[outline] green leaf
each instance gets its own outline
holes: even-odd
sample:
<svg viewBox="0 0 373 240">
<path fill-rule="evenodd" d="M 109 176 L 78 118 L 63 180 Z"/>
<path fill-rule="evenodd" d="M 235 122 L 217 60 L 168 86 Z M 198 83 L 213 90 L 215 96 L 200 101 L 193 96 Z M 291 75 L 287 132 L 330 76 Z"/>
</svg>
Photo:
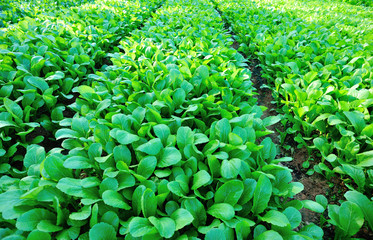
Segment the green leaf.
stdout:
<svg viewBox="0 0 373 240">
<path fill-rule="evenodd" d="M 174 194 L 177 196 L 182 197 L 184 197 L 185 193 L 181 187 L 180 183 L 176 181 L 172 181 L 167 184 L 167 188 Z"/>
<path fill-rule="evenodd" d="M 239 172 L 239 170 L 241 167 L 241 160 L 237 158 L 234 158 L 230 160 L 223 160 L 222 163 L 220 172 L 223 178 L 230 179 L 236 178 Z"/>
<path fill-rule="evenodd" d="M 222 240 L 226 240 L 226 237 L 224 231 L 221 229 L 213 228 L 211 229 L 206 233 L 205 240 L 218 240 L 216 239 Z"/>
<path fill-rule="evenodd" d="M 72 169 L 86 169 L 91 168 L 93 167 L 90 161 L 91 160 L 87 158 L 82 156 L 72 156 L 64 161 L 63 165 L 65 168 Z"/>
<path fill-rule="evenodd" d="M 89 231 L 89 239 L 92 240 L 113 240 L 118 238 L 116 236 L 117 234 L 113 226 L 107 223 L 102 222 L 94 225 Z"/>
<path fill-rule="evenodd" d="M 208 78 L 209 76 L 209 71 L 207 67 L 208 66 L 202 65 L 198 67 L 195 72 L 197 75 L 198 76 L 202 78 L 202 80 L 204 80 Z"/>
<path fill-rule="evenodd" d="M 39 223 L 40 221 L 45 220 L 55 221 L 56 220 L 56 216 L 48 210 L 40 208 L 35 208 L 24 213 L 17 219 L 16 226 L 19 230 L 26 231 L 30 231 L 34 230 Z"/>
<path fill-rule="evenodd" d="M 141 237 L 152 231 L 154 228 L 151 224 L 148 219 L 139 217 L 133 217 L 129 224 L 129 230 L 130 234 L 134 237 Z"/>
<path fill-rule="evenodd" d="M 71 127 L 74 131 L 78 132 L 80 137 L 86 137 L 89 131 L 89 123 L 87 119 L 83 117 L 79 117 L 81 118 L 73 118 L 72 120 Z"/>
<path fill-rule="evenodd" d="M 362 226 L 364 222 L 364 217 L 363 213 L 359 207 L 359 206 L 354 203 L 347 201 L 343 203 L 342 203 L 340 207 L 339 214 L 339 221 L 341 228 L 349 235 L 347 236 L 351 236 L 355 234 L 359 231 Z"/>
<path fill-rule="evenodd" d="M 235 215 L 235 211 L 233 207 L 229 204 L 225 203 L 216 203 L 209 208 L 207 212 L 214 217 L 227 221 L 232 219 Z"/>
<path fill-rule="evenodd" d="M 84 220 L 88 218 L 91 214 L 91 206 L 85 206 L 81 208 L 79 212 L 74 212 L 69 215 L 69 218 L 73 220 Z"/>
<path fill-rule="evenodd" d="M 362 169 L 356 166 L 351 165 L 347 164 L 342 164 L 342 167 L 345 173 L 353 179 L 358 186 L 359 190 L 360 190 L 364 189 L 365 183 L 365 175 Z"/>
<path fill-rule="evenodd" d="M 224 118 L 222 119 L 216 123 L 215 128 L 215 133 L 218 137 L 221 142 L 228 143 L 229 141 L 229 134 L 231 131 L 231 127 L 228 119 Z"/>
<path fill-rule="evenodd" d="M 269 210 L 262 218 L 261 216 L 261 220 L 269 223 L 276 226 L 283 227 L 284 227 L 291 224 L 290 223 L 287 217 L 282 213 L 278 211 L 274 210 Z"/>
<path fill-rule="evenodd" d="M 67 129 L 64 128 L 62 129 L 57 130 L 55 134 L 56 140 L 62 139 L 65 138 L 76 138 L 80 137 L 78 132 L 74 131 L 75 130 Z"/>
<path fill-rule="evenodd" d="M 21 120 L 23 119 L 23 111 L 21 107 L 15 102 L 5 97 L 3 100 L 4 101 L 4 105 L 7 111 L 15 118 Z"/>
<path fill-rule="evenodd" d="M 198 199 L 194 198 L 188 198 L 190 199 L 185 199 L 182 203 L 184 208 L 186 209 L 193 215 L 194 219 L 192 223 L 196 227 L 205 225 L 206 223 L 207 218 L 205 208 L 204 206 Z"/>
<path fill-rule="evenodd" d="M 131 153 L 127 146 L 123 145 L 118 146 L 114 147 L 113 152 L 115 161 L 117 162 L 122 161 L 128 165 L 130 165 L 132 160 Z"/>
<path fill-rule="evenodd" d="M 166 217 L 161 218 L 159 219 L 155 217 L 151 216 L 150 218 L 149 216 L 149 221 L 153 224 L 158 231 L 161 237 L 168 238 L 172 237 L 174 235 L 175 229 L 175 222 L 173 219 Z"/>
<path fill-rule="evenodd" d="M 263 212 L 267 207 L 269 201 L 272 194 L 272 185 L 269 179 L 263 173 L 259 178 L 255 189 L 254 194 L 253 206 L 251 211 L 255 214 L 259 214 Z"/>
<path fill-rule="evenodd" d="M 166 147 L 163 152 L 162 156 L 159 162 L 158 163 L 158 167 L 162 168 L 171 166 L 176 164 L 179 163 L 182 157 L 181 153 L 174 147 Z"/>
<path fill-rule="evenodd" d="M 149 155 L 157 155 L 163 147 L 161 140 L 158 138 L 154 138 L 156 139 L 153 139 L 144 144 L 140 145 L 137 149 L 137 150 L 145 153 Z"/>
<path fill-rule="evenodd" d="M 183 208 L 179 208 L 171 214 L 171 218 L 176 222 L 176 231 L 192 223 L 194 219 L 193 215 L 187 210 Z"/>
<path fill-rule="evenodd" d="M 50 240 L 51 238 L 50 234 L 46 232 L 44 232 L 37 230 L 33 230 L 33 231 L 28 234 L 30 235 L 28 235 L 26 240 L 42 240 L 40 239 L 46 240 Z"/>
<path fill-rule="evenodd" d="M 131 209 L 131 206 L 127 204 L 124 198 L 120 193 L 113 190 L 105 190 L 107 191 L 103 192 L 102 196 L 104 203 L 108 205 L 113 207 L 122 209 L 129 210 Z"/>
<path fill-rule="evenodd" d="M 58 226 L 54 225 L 51 221 L 47 220 L 42 220 L 38 223 L 37 228 L 39 230 L 45 232 L 58 232 L 62 230 L 63 228 L 62 226 Z"/>
<path fill-rule="evenodd" d="M 25 80 L 30 84 L 35 87 L 39 89 L 43 92 L 49 88 L 49 86 L 45 80 L 41 78 L 32 76 L 29 76 L 25 77 Z"/>
<path fill-rule="evenodd" d="M 361 193 L 356 191 L 349 191 L 344 195 L 347 200 L 359 206 L 363 213 L 367 221 L 370 228 L 371 229 L 373 229 L 373 202 L 368 199 L 368 197 Z"/>
<path fill-rule="evenodd" d="M 65 75 L 64 73 L 60 71 L 56 71 L 55 74 L 52 75 L 46 78 L 45 80 L 49 81 L 52 80 L 57 80 L 62 79 L 66 76 Z"/>
<path fill-rule="evenodd" d="M 120 144 L 127 145 L 140 140 L 140 137 L 136 135 L 135 135 L 123 130 L 118 130 L 115 132 L 115 136 L 111 135 L 111 136 L 117 140 Z"/>
<path fill-rule="evenodd" d="M 177 145 L 180 150 L 183 151 L 184 148 L 189 144 L 193 144 L 194 138 L 194 134 L 190 128 L 188 127 L 180 127 L 177 132 Z"/>
<path fill-rule="evenodd" d="M 312 211 L 319 213 L 323 213 L 325 211 L 324 207 L 320 204 L 314 201 L 310 200 L 304 200 L 302 201 L 304 208 L 306 208 Z"/>
<path fill-rule="evenodd" d="M 149 178 L 153 173 L 155 169 L 157 164 L 157 160 L 156 157 L 152 156 L 148 156 L 144 158 L 140 161 L 137 171 L 137 173 L 145 177 L 145 178 Z"/>
<path fill-rule="evenodd" d="M 144 216 L 146 217 L 153 216 L 156 214 L 157 208 L 157 200 L 154 193 L 151 189 L 147 188 L 144 192 L 141 198 L 141 208 Z"/>
<path fill-rule="evenodd" d="M 168 126 L 163 124 L 159 124 L 153 127 L 155 135 L 160 139 L 164 147 L 165 146 L 167 145 L 167 140 L 170 134 L 170 130 Z"/>
<path fill-rule="evenodd" d="M 120 220 L 117 214 L 113 211 L 108 211 L 104 213 L 101 218 L 101 222 L 105 222 L 111 225 L 116 229 L 118 229 Z"/>
<path fill-rule="evenodd" d="M 45 152 L 44 148 L 38 145 L 36 145 L 32 144 L 27 147 L 27 151 L 25 155 L 25 157 L 23 161 L 25 167 L 28 168 L 32 165 L 36 164 L 40 164 L 45 158 Z"/>
<path fill-rule="evenodd" d="M 216 203 L 228 203 L 233 206 L 237 203 L 241 196 L 243 192 L 244 188 L 242 181 L 236 180 L 232 180 L 225 183 L 216 191 L 214 199 Z"/>
<path fill-rule="evenodd" d="M 295 208 L 293 207 L 289 207 L 285 209 L 283 213 L 287 218 L 290 224 L 292 229 L 293 229 L 299 226 L 302 220 L 302 218 L 301 213 Z"/>
<path fill-rule="evenodd" d="M 361 132 L 365 127 L 366 125 L 364 119 L 364 114 L 360 112 L 354 111 L 356 112 L 345 112 L 347 111 L 343 112 L 348 119 L 350 121 L 357 132 L 357 133 L 361 133 Z"/>
<path fill-rule="evenodd" d="M 191 189 L 194 190 L 195 190 L 210 182 L 211 178 L 210 174 L 206 171 L 204 170 L 202 170 L 194 174 L 193 180 L 193 184 Z"/>
<path fill-rule="evenodd" d="M 269 240 L 267 239 L 276 240 L 283 240 L 282 236 L 277 232 L 273 230 L 268 230 L 270 231 L 266 231 L 261 234 L 256 238 L 254 239 L 257 240 Z"/>
</svg>

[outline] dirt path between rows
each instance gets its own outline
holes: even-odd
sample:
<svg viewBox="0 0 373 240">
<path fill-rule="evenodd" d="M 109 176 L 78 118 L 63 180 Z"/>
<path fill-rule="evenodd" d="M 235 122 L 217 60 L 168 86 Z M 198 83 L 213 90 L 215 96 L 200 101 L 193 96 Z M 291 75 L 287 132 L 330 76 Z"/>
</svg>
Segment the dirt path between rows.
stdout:
<svg viewBox="0 0 373 240">
<path fill-rule="evenodd" d="M 292 170 L 292 177 L 294 182 L 301 182 L 304 186 L 304 190 L 295 196 L 294 199 L 303 200 L 315 200 L 316 195 L 326 195 L 330 196 L 335 195 L 338 191 L 336 187 L 330 188 L 329 183 L 318 174 L 308 175 L 306 174 L 307 170 L 302 167 L 303 162 L 308 160 L 309 156 L 307 149 L 304 147 L 299 149 L 296 142 L 292 139 L 289 139 L 294 136 L 288 136 L 286 140 L 287 144 L 291 145 L 291 149 L 287 150 L 281 145 L 279 132 L 283 132 L 284 128 L 280 122 L 266 128 L 274 132 L 272 134 L 265 136 L 270 138 L 278 147 L 278 156 L 279 158 L 287 156 L 292 158 L 292 161 L 282 163 L 282 165 L 287 167 Z M 229 23 L 225 22 L 225 27 L 234 41 L 231 46 L 241 54 L 249 61 L 248 66 L 249 69 L 252 73 L 251 80 L 258 94 L 255 97 L 259 106 L 265 106 L 267 109 L 263 112 L 262 119 L 271 116 L 276 116 L 278 115 L 276 102 L 272 94 L 272 90 L 267 87 L 267 80 L 261 77 L 261 72 L 262 70 L 258 59 L 249 59 L 246 54 L 238 50 L 240 45 L 235 39 L 235 35 L 231 30 Z M 310 223 L 315 223 L 316 225 L 320 225 L 320 214 L 306 209 L 301 209 L 300 211 L 302 215 L 302 223 L 301 227 L 309 224 Z M 334 239 L 334 231 L 333 227 L 323 228 L 324 234 L 324 239 Z M 215 8 L 222 17 L 221 11 L 215 6 Z M 259 139 L 258 142 L 259 142 L 264 139 Z"/>
</svg>

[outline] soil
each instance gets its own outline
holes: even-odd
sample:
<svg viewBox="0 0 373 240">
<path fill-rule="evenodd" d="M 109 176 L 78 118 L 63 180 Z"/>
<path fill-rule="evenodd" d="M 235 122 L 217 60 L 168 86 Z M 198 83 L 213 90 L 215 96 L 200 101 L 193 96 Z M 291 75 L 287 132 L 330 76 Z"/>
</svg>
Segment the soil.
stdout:
<svg viewBox="0 0 373 240">
<path fill-rule="evenodd" d="M 315 201 L 316 195 L 324 195 L 328 200 L 328 204 L 340 204 L 339 200 L 344 199 L 344 193 L 348 191 L 348 189 L 340 178 L 333 178 L 328 181 L 321 175 L 317 173 L 310 175 L 307 174 L 308 169 L 303 168 L 303 162 L 307 161 L 310 157 L 306 148 L 297 148 L 298 144 L 294 141 L 293 136 L 288 135 L 285 141 L 287 144 L 291 146 L 291 150 L 284 149 L 280 142 L 280 132 L 284 131 L 284 126 L 279 122 L 266 128 L 274 132 L 273 133 L 257 140 L 258 142 L 262 141 L 265 137 L 270 137 L 275 144 L 280 147 L 278 157 L 290 156 L 294 160 L 282 163 L 282 164 L 292 170 L 292 177 L 294 182 L 301 182 L 304 186 L 304 190 L 295 196 L 294 199 L 302 200 L 306 200 L 306 199 Z M 259 106 L 265 106 L 267 109 L 263 112 L 262 119 L 271 116 L 276 116 L 278 115 L 276 102 L 272 94 L 272 90 L 262 86 L 267 85 L 267 80 L 261 77 L 261 70 L 258 59 L 250 59 L 249 68 L 252 73 L 251 80 L 258 94 L 255 97 Z M 300 211 L 302 215 L 302 220 L 301 227 L 313 223 L 319 226 L 322 215 L 304 208 Z M 324 239 L 334 239 L 335 226 L 326 223 L 323 228 L 324 234 Z M 373 232 L 367 228 L 363 227 L 354 237 L 366 239 L 373 239 Z M 310 161 L 310 168 L 313 169 L 314 165 L 320 162 L 320 157 L 313 155 L 311 157 L 317 161 Z M 240 45 L 235 39 L 231 47 L 237 50 Z M 327 212 L 326 210 L 323 214 L 323 219 L 328 219 Z M 248 58 L 244 53 L 240 52 L 247 60 Z M 230 30 L 229 34 L 234 35 Z"/>
</svg>

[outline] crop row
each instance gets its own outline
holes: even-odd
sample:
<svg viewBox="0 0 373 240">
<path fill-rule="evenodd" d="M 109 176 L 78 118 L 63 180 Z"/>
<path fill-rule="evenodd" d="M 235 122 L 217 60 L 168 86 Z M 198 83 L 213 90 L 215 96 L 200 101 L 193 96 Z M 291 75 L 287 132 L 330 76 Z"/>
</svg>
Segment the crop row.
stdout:
<svg viewBox="0 0 373 240">
<path fill-rule="evenodd" d="M 76 86 L 87 80 L 87 75 L 94 72 L 106 63 L 105 56 L 108 51 L 120 51 L 112 47 L 124 36 L 134 29 L 138 27 L 157 5 L 157 1 L 97 1 L 93 4 L 85 4 L 78 8 L 65 9 L 57 17 L 43 16 L 33 19 L 24 20 L 6 29 L 0 30 L 1 51 L 0 80 L 1 85 L 0 92 L 0 133 L 2 137 L 0 141 L 1 173 L 17 172 L 17 168 L 11 169 L 11 166 L 16 166 L 18 162 L 22 160 L 25 150 L 30 143 L 44 143 L 52 147 L 57 144 L 53 136 L 59 121 L 69 114 L 65 105 L 74 101 L 74 94 L 71 90 Z"/>
<path fill-rule="evenodd" d="M 329 205 L 328 210 L 331 223 L 337 226 L 337 236 L 352 236 L 361 225 L 363 216 L 372 230 L 373 225 L 372 202 L 361 193 L 369 194 L 373 186 L 373 147 L 372 143 L 373 127 L 371 119 L 372 100 L 373 61 L 371 39 L 372 30 L 367 26 L 361 28 L 365 31 L 347 33 L 336 27 L 331 27 L 331 16 L 323 15 L 324 22 L 314 22 L 309 20 L 311 16 L 317 16 L 317 11 L 291 11 L 293 7 L 301 6 L 301 1 L 290 1 L 286 3 L 280 0 L 248 1 L 238 3 L 233 1 L 216 1 L 220 10 L 224 13 L 224 18 L 231 24 L 234 31 L 239 37 L 242 50 L 249 55 L 256 55 L 261 62 L 262 74 L 269 82 L 272 87 L 280 109 L 284 113 L 283 124 L 287 130 L 281 134 L 281 144 L 285 144 L 286 135 L 291 133 L 299 144 L 319 153 L 321 160 L 313 169 L 329 178 L 339 173 L 345 180 L 346 185 L 352 190 L 356 189 L 361 192 L 352 198 L 350 194 L 345 195 L 349 201 L 354 204 L 349 223 L 354 224 L 357 228 L 353 231 L 343 226 L 343 220 L 337 218 L 338 212 L 343 208 L 335 205 Z M 320 1 L 319 5 L 325 4 L 326 9 L 329 5 Z M 308 161 L 303 165 L 307 167 Z M 351 23 L 352 28 L 356 23 Z"/>
<path fill-rule="evenodd" d="M 370 0 L 340 0 L 340 1 L 348 3 L 354 5 L 361 5 L 369 7 L 373 7 L 373 2 Z"/>
<path fill-rule="evenodd" d="M 4 108 L 3 136 L 14 136 L 19 126 L 41 123 L 43 128 L 51 132 L 58 128 L 51 138 L 60 141 L 61 145 L 53 147 L 42 141 L 29 142 L 25 139 L 21 146 L 26 148 L 24 159 L 20 153 L 21 166 L 15 167 L 15 157 L 7 155 L 10 163 L 4 162 L 0 199 L 1 225 L 8 227 L 1 230 L 2 237 L 74 239 L 115 239 L 119 234 L 127 239 L 160 239 L 164 238 L 183 239 L 204 237 L 208 239 L 281 239 L 285 238 L 322 239 L 323 233 L 320 227 L 313 224 L 303 227 L 299 210 L 304 207 L 322 213 L 326 207 L 326 199 L 318 195 L 316 202 L 308 200 L 301 201 L 291 199 L 303 189 L 303 185 L 292 181 L 290 169 L 277 164 L 290 158 L 276 158 L 276 147 L 269 138 L 259 141 L 272 132 L 265 128 L 281 120 L 277 117 L 262 118 L 262 108 L 257 104 L 245 58 L 230 46 L 233 41 L 224 28 L 224 23 L 211 2 L 202 0 L 168 0 L 140 30 L 133 30 L 130 37 L 123 39 L 109 56 L 111 61 L 96 68 L 94 49 L 81 30 L 67 32 L 81 40 L 61 41 L 62 37 L 49 38 L 47 30 L 27 40 L 28 48 L 13 43 L 12 48 L 2 51 L 10 70 L 2 69 L 10 89 L 3 98 Z M 71 43 L 73 49 L 35 56 L 46 60 L 41 67 L 35 66 L 32 55 Z M 61 59 L 57 64 L 45 64 L 51 56 Z M 66 110 L 59 98 L 66 99 L 73 98 Z M 21 22 L 9 39 L 13 40 L 24 24 Z M 40 108 L 28 110 L 24 101 Z M 79 79 L 70 84 L 64 93 L 64 87 L 71 79 Z M 48 101 L 50 96 L 57 98 L 52 104 Z M 347 202 L 342 209 L 349 208 L 352 204 Z M 124 38 L 116 33 L 112 39 Z M 40 114 L 45 114 L 44 120 L 40 122 Z M 45 50 L 38 50 L 46 43 Z M 53 71 L 54 66 L 62 68 Z M 28 55 L 22 51 L 32 51 Z"/>
<path fill-rule="evenodd" d="M 24 18 L 29 17 L 34 18 L 40 15 L 52 15 L 57 12 L 61 11 L 61 8 L 68 8 L 74 6 L 79 6 L 87 2 L 91 2 L 95 0 L 28 0 L 30 1 L 22 0 L 3 0 L 0 4 L 0 27 L 6 27 L 10 24 L 16 23 Z"/>
</svg>

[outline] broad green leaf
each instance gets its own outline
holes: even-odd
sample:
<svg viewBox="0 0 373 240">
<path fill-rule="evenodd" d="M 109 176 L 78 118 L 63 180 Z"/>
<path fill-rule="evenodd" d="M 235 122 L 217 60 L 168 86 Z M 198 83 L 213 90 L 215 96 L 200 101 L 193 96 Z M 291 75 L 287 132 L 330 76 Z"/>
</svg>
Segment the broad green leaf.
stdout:
<svg viewBox="0 0 373 240">
<path fill-rule="evenodd" d="M 152 231 L 154 228 L 152 224 L 150 223 L 148 219 L 139 217 L 133 217 L 128 226 L 130 234 L 134 237 L 141 237 Z"/>
<path fill-rule="evenodd" d="M 244 186 L 242 182 L 243 181 L 236 180 L 232 180 L 225 183 L 216 191 L 214 199 L 216 203 L 224 203 L 222 202 L 228 203 L 233 206 L 237 203 L 241 196 L 244 190 Z"/>
<path fill-rule="evenodd" d="M 342 164 L 343 169 L 347 175 L 351 177 L 355 182 L 358 186 L 360 191 L 361 190 L 364 189 L 365 183 L 365 175 L 362 169 L 356 166 L 351 165 L 347 164 Z"/>
<path fill-rule="evenodd" d="M 157 208 L 157 201 L 156 197 L 154 193 L 151 189 L 147 188 L 143 193 L 142 197 L 141 198 L 141 208 L 144 216 L 146 217 L 153 216 L 156 214 Z"/>
<path fill-rule="evenodd" d="M 285 209 L 283 213 L 287 218 L 290 224 L 292 229 L 293 229 L 299 226 L 302 220 L 302 218 L 301 213 L 295 208 L 293 207 L 289 207 Z"/>
<path fill-rule="evenodd" d="M 349 191 L 344 195 L 347 200 L 359 206 L 363 213 L 367 222 L 371 229 L 373 229 L 373 202 L 368 199 L 368 197 L 361 193 L 356 191 Z"/>
<path fill-rule="evenodd" d="M 155 135 L 160 139 L 161 139 L 163 146 L 166 146 L 167 144 L 167 140 L 170 134 L 170 130 L 168 126 L 163 124 L 159 124 L 153 127 Z"/>
<path fill-rule="evenodd" d="M 269 201 L 272 194 L 272 185 L 269 179 L 263 173 L 259 178 L 255 189 L 254 194 L 253 206 L 251 211 L 255 214 L 259 214 L 263 212 L 267 207 Z"/>
<path fill-rule="evenodd" d="M 153 173 L 155 169 L 157 164 L 157 160 L 156 157 L 152 156 L 147 156 L 141 160 L 137 169 L 137 173 L 145 177 L 145 178 L 149 178 Z"/>
<path fill-rule="evenodd" d="M 254 239 L 257 240 L 269 240 L 267 239 L 274 240 L 283 240 L 282 236 L 277 232 L 273 230 L 268 230 L 270 231 L 266 231 L 261 234 L 256 238 Z"/>
<path fill-rule="evenodd" d="M 123 196 L 119 192 L 112 190 L 105 190 L 107 191 L 103 192 L 102 196 L 104 203 L 108 205 L 113 207 L 122 209 L 127 210 L 131 209 L 131 206 L 126 203 L 126 201 Z"/>
<path fill-rule="evenodd" d="M 188 198 L 190 199 L 186 199 L 182 202 L 182 206 L 186 209 L 193 215 L 194 219 L 192 223 L 196 227 L 205 225 L 206 223 L 207 218 L 205 208 L 203 204 L 196 198 Z"/>
<path fill-rule="evenodd" d="M 350 121 L 357 132 L 357 133 L 361 133 L 361 132 L 365 127 L 366 125 L 364 119 L 364 114 L 360 112 L 354 111 L 356 112 L 345 112 L 347 111 L 343 112 L 348 119 Z"/>
<path fill-rule="evenodd" d="M 184 148 L 189 144 L 193 144 L 194 138 L 194 134 L 190 128 L 188 127 L 180 127 L 177 132 L 177 145 L 180 150 L 183 151 Z"/>
<path fill-rule="evenodd" d="M 171 218 L 175 221 L 176 225 L 176 231 L 192 223 L 194 219 L 193 215 L 187 210 L 183 208 L 179 208 L 171 214 Z"/>
<path fill-rule="evenodd" d="M 114 227 L 107 223 L 102 222 L 94 225 L 89 231 L 89 239 L 92 240 L 113 240 L 118 238 L 116 236 L 117 234 L 115 230 Z"/>
<path fill-rule="evenodd" d="M 127 145 L 137 141 L 140 140 L 140 137 L 136 135 L 135 135 L 123 130 L 118 130 L 115 132 L 115 136 L 111 135 L 116 139 L 117 139 L 120 144 Z"/>
<path fill-rule="evenodd" d="M 29 233 L 26 240 L 42 240 L 40 239 L 46 240 L 50 240 L 51 238 L 50 234 L 46 232 L 44 232 L 37 230 L 33 230 L 33 231 Z"/>
<path fill-rule="evenodd" d="M 158 138 L 154 138 L 156 139 L 153 139 L 144 144 L 140 145 L 137 149 L 137 150 L 145 153 L 149 155 L 156 155 L 159 153 L 163 146 L 161 140 Z"/>
<path fill-rule="evenodd" d="M 239 169 L 241 168 L 241 160 L 237 158 L 234 158 L 230 160 L 223 160 L 222 163 L 220 172 L 223 178 L 230 179 L 236 178 L 239 173 Z"/>
<path fill-rule="evenodd" d="M 120 220 L 117 214 L 113 211 L 108 211 L 104 213 L 101 218 L 101 222 L 105 222 L 111 225 L 116 229 L 118 229 Z"/>
<path fill-rule="evenodd" d="M 81 118 L 73 118 L 72 120 L 71 127 L 74 131 L 78 132 L 80 137 L 86 137 L 89 131 L 89 123 L 87 119 L 83 117 L 79 117 Z"/>
<path fill-rule="evenodd" d="M 37 225 L 37 229 L 44 232 L 58 232 L 62 230 L 64 228 L 61 226 L 57 226 L 54 224 L 49 220 L 41 220 Z"/>
<path fill-rule="evenodd" d="M 0 213 L 2 213 L 12 208 L 17 205 L 21 204 L 24 200 L 20 198 L 24 193 L 24 191 L 19 189 L 12 189 L 10 190 L 9 190 L 0 194 Z"/>
<path fill-rule="evenodd" d="M 278 211 L 274 210 L 269 210 L 262 218 L 261 216 L 261 220 L 269 223 L 276 226 L 283 227 L 284 227 L 291 224 L 290 223 L 287 217 L 282 213 Z"/>
<path fill-rule="evenodd" d="M 63 165 L 65 168 L 72 169 L 83 169 L 92 168 L 92 165 L 90 159 L 87 158 L 82 156 L 72 156 L 64 161 Z"/>
<path fill-rule="evenodd" d="M 195 72 L 197 75 L 198 76 L 202 78 L 204 80 L 206 80 L 209 76 L 209 71 L 207 67 L 208 66 L 202 65 L 198 67 Z"/>
<path fill-rule="evenodd" d="M 206 240 L 218 240 L 216 239 L 222 240 L 226 240 L 226 237 L 224 231 L 221 229 L 215 228 L 210 229 L 206 234 L 205 239 Z"/>
<path fill-rule="evenodd" d="M 48 210 L 40 208 L 35 208 L 33 209 L 28 211 L 24 213 L 17 219 L 16 226 L 19 230 L 26 231 L 30 231 L 34 230 L 39 223 L 40 221 L 45 220 L 55 221 L 56 220 L 56 216 Z"/>
<path fill-rule="evenodd" d="M 176 164 L 181 161 L 182 156 L 180 152 L 174 147 L 166 147 L 163 151 L 162 155 L 159 162 L 158 163 L 158 167 L 162 168 L 171 166 Z"/>
<path fill-rule="evenodd" d="M 306 208 L 312 211 L 319 213 L 323 213 L 325 211 L 324 207 L 320 204 L 314 201 L 310 200 L 304 200 L 302 201 L 304 208 Z"/>
<path fill-rule="evenodd" d="M 159 219 L 155 217 L 152 216 L 148 218 L 149 220 L 155 227 L 158 231 L 161 237 L 167 238 L 171 238 L 174 234 L 176 229 L 175 221 L 172 219 L 167 217 L 159 218 Z"/>
<path fill-rule="evenodd" d="M 359 206 L 354 203 L 347 201 L 343 203 L 342 203 L 340 207 L 339 214 L 339 221 L 341 228 L 349 235 L 347 236 L 351 236 L 355 234 L 359 231 L 362 226 L 364 222 L 364 217 L 363 213 L 359 207 Z"/>
<path fill-rule="evenodd" d="M 194 190 L 195 190 L 210 182 L 211 178 L 210 174 L 206 171 L 204 170 L 202 170 L 193 175 L 193 184 L 191 189 Z"/>
<path fill-rule="evenodd" d="M 119 146 L 114 147 L 113 152 L 114 156 L 114 160 L 117 162 L 122 161 L 128 165 L 130 165 L 132 160 L 131 153 L 127 146 L 123 145 L 119 145 Z"/>
<path fill-rule="evenodd" d="M 80 185 L 80 181 L 79 179 L 69 178 L 63 178 L 59 180 L 56 187 L 63 192 L 69 195 L 77 197 L 82 197 L 83 193 L 82 186 Z"/>
<path fill-rule="evenodd" d="M 23 111 L 21 107 L 15 102 L 5 97 L 3 100 L 4 101 L 4 105 L 6 109 L 14 118 L 22 120 L 23 118 Z"/>
<path fill-rule="evenodd" d="M 66 76 L 65 75 L 64 73 L 60 71 L 56 71 L 55 74 L 52 75 L 46 78 L 45 80 L 49 81 L 52 80 L 57 80 L 62 79 Z"/>
<path fill-rule="evenodd" d="M 43 92 L 49 88 L 49 86 L 45 80 L 41 78 L 32 76 L 27 76 L 29 77 L 25 77 L 25 80 L 30 84 L 35 87 L 39 89 Z"/>
<path fill-rule="evenodd" d="M 239 204 L 243 205 L 252 199 L 254 195 L 254 190 L 255 192 L 257 182 L 253 179 L 246 179 L 243 181 L 244 189 L 244 190 L 239 201 Z"/>
<path fill-rule="evenodd" d="M 223 119 L 217 122 L 215 126 L 215 133 L 217 137 L 218 137 L 221 142 L 228 143 L 229 141 L 229 134 L 231 131 L 231 127 L 229 122 L 228 119 L 224 118 Z"/>
<path fill-rule="evenodd" d="M 229 204 L 225 203 L 216 203 L 209 208 L 207 212 L 214 217 L 218 218 L 222 220 L 227 220 L 225 221 L 232 219 L 235 215 L 235 211 L 233 207 Z"/>
<path fill-rule="evenodd" d="M 32 144 L 34 145 L 29 145 L 27 148 L 27 153 L 26 151 L 25 157 L 23 161 L 25 167 L 28 168 L 32 165 L 36 164 L 40 164 L 45 158 L 45 152 L 44 148 L 38 145 L 36 145 Z"/>
<path fill-rule="evenodd" d="M 74 212 L 69 215 L 69 218 L 73 220 L 84 220 L 88 218 L 91 214 L 91 206 L 85 206 L 81 208 L 79 212 Z"/>
</svg>

